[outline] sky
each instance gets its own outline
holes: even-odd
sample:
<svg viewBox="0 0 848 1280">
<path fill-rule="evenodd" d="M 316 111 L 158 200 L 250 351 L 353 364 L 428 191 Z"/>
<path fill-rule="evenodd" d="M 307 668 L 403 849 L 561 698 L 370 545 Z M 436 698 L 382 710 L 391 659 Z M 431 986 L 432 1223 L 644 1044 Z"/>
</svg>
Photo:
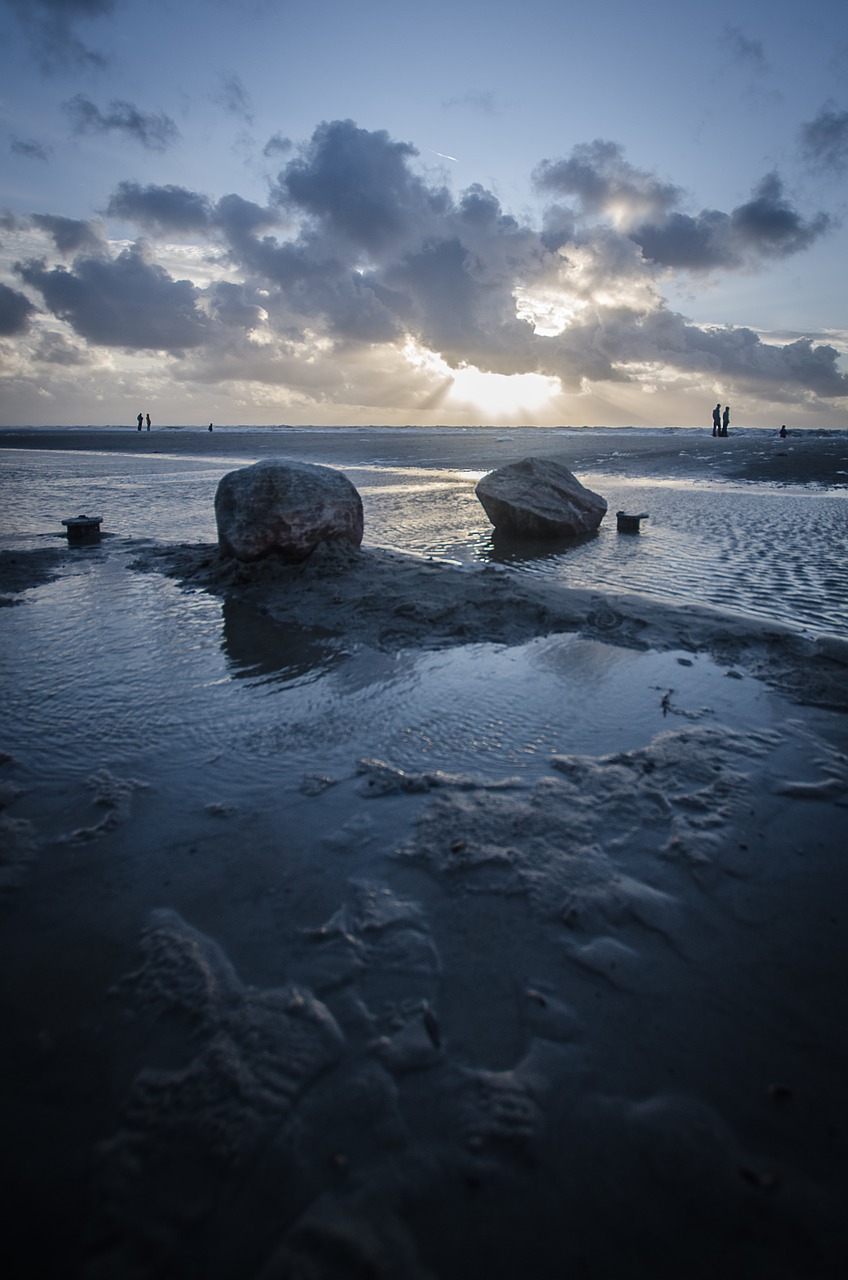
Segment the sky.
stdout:
<svg viewBox="0 0 848 1280">
<path fill-rule="evenodd" d="M 149 412 L 155 424 L 510 425 L 708 426 L 714 403 L 730 404 L 734 426 L 848 428 L 848 9 L 843 0 L 739 0 L 570 3 L 566 0 L 431 0 L 426 6 L 379 0 L 0 0 L 0 425 L 134 425 L 137 412 Z"/>
</svg>

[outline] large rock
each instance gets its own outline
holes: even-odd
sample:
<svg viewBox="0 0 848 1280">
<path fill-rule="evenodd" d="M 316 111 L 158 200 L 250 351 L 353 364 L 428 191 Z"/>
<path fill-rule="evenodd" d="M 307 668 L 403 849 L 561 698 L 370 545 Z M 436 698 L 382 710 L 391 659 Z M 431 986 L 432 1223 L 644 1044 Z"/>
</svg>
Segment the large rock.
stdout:
<svg viewBox="0 0 848 1280">
<path fill-rule="evenodd" d="M 594 492 L 584 487 L 566 467 L 553 461 L 536 458 L 526 458 L 493 471 L 480 480 L 475 491 L 490 520 L 497 530 L 514 535 L 538 538 L 557 538 L 581 535 L 596 530 L 607 511 L 607 502 Z"/>
<path fill-rule="evenodd" d="M 255 561 L 272 555 L 287 563 L 304 561 L 320 542 L 343 539 L 358 547 L 363 537 L 363 513 L 360 495 L 351 482 L 340 472 L 326 467 L 271 458 L 226 474 L 220 481 L 214 499 L 220 551 L 241 561 Z"/>
</svg>

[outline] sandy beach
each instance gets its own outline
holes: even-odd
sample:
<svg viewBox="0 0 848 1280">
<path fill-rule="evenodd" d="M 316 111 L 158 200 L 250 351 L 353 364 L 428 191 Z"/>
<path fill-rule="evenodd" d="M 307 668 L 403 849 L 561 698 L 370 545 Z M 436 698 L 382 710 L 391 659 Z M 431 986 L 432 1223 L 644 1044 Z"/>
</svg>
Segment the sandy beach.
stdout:
<svg viewBox="0 0 848 1280">
<path fill-rule="evenodd" d="M 84 561 L 60 539 L 0 551 L 0 620 L 16 678 L 1 725 L 3 1056 L 5 1250 L 44 1275 L 92 1280 L 192 1277 L 202 1280 L 427 1280 L 746 1276 L 746 1280 L 835 1280 L 848 1266 L 846 1195 L 848 687 L 848 629 L 815 632 L 709 607 L 549 582 L 498 563 L 463 565 L 368 544 L 358 551 L 323 545 L 302 566 L 224 561 L 213 542 L 114 537 Z M 533 437 L 534 453 L 614 476 L 845 489 L 848 439 L 837 433 L 698 435 L 586 430 Z M 358 432 L 57 431 L 0 430 L 0 463 L 17 451 L 118 452 L 249 460 L 283 452 L 342 468 L 358 460 Z M 379 456 L 388 463 L 492 468 L 526 452 L 526 434 L 433 430 L 426 443 L 399 428 L 379 430 Z M 57 655 L 90 635 L 93 653 L 63 677 Z"/>
</svg>

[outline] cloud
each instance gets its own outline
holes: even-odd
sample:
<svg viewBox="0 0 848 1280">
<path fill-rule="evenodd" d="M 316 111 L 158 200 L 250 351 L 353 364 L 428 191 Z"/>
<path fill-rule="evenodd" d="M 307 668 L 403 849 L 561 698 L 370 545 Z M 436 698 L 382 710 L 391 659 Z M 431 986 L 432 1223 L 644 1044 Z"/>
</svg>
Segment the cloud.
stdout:
<svg viewBox="0 0 848 1280">
<path fill-rule="evenodd" d="M 567 159 L 543 161 L 533 173 L 537 189 L 576 198 L 576 210 L 557 210 L 556 218 L 547 217 L 546 238 L 551 247 L 557 244 L 555 225 L 558 218 L 564 240 L 573 235 L 573 219 L 604 218 L 642 247 L 645 257 L 663 267 L 701 271 L 750 268 L 765 260 L 786 257 L 805 249 L 829 229 L 831 222 L 826 214 L 818 213 L 806 221 L 786 198 L 780 176 L 768 173 L 753 190 L 751 199 L 728 213 L 708 208 L 693 216 L 680 211 L 683 189 L 635 167 L 625 160 L 622 148 L 616 143 L 599 140 L 575 147 Z"/>
<path fill-rule="evenodd" d="M 736 26 L 728 24 L 723 29 L 718 45 L 728 59 L 729 65 L 748 77 L 742 85 L 741 94 L 749 107 L 758 110 L 767 110 L 783 101 L 783 95 L 780 90 L 766 87 L 772 70 L 761 41 L 747 36 Z M 723 82 L 728 78 L 718 70 Z"/>
<path fill-rule="evenodd" d="M 248 124 L 252 124 L 254 119 L 250 97 L 239 77 L 233 73 L 225 73 L 220 78 L 218 88 L 210 94 L 210 100 L 215 104 L 223 108 L 226 112 L 243 120 Z"/>
<path fill-rule="evenodd" d="M 800 144 L 803 157 L 811 166 L 840 173 L 845 172 L 848 167 L 848 111 L 838 111 L 832 103 L 827 103 L 813 120 L 801 126 L 800 135 Z"/>
<path fill-rule="evenodd" d="M 219 200 L 213 210 L 212 221 L 215 227 L 220 230 L 234 248 L 248 240 L 257 232 L 279 226 L 284 222 L 284 217 L 278 209 L 271 209 L 247 200 L 235 194 L 228 194 Z"/>
<path fill-rule="evenodd" d="M 48 162 L 53 150 L 35 140 L 28 140 L 12 137 L 10 144 L 10 150 L 15 154 L 28 159 L 34 159 Z"/>
<path fill-rule="evenodd" d="M 32 214 L 32 223 L 50 235 L 58 251 L 63 254 L 71 254 L 86 250 L 100 250 L 104 246 L 100 232 L 88 221 L 73 219 L 58 215 Z"/>
<path fill-rule="evenodd" d="M 584 215 L 600 215 L 609 217 L 619 226 L 627 226 L 647 218 L 656 219 L 665 215 L 678 203 L 682 194 L 681 189 L 631 165 L 624 158 L 623 148 L 617 143 L 598 139 L 591 143 L 575 146 L 567 159 L 543 161 L 534 172 L 534 181 L 539 190 L 577 197 Z"/>
<path fill-rule="evenodd" d="M 455 363 L 480 359 L 499 368 L 512 342 L 514 358 L 531 333 L 528 323 L 516 315 L 513 291 L 516 275 L 533 276 L 545 251 L 537 236 L 503 213 L 496 198 L 479 186 L 468 189 L 457 204 L 444 187 L 429 185 L 410 167 L 418 152 L 410 144 L 394 142 L 384 131 L 367 132 L 348 120 L 321 125 L 298 155 L 281 171 L 273 198 L 299 228 L 297 236 L 284 242 L 249 235 L 230 241 L 231 252 L 241 267 L 280 291 L 268 306 L 273 318 L 282 322 L 283 314 L 305 329 L 319 322 L 335 340 L 394 343 L 411 333 Z"/>
<path fill-rule="evenodd" d="M 830 219 L 826 213 L 819 213 L 806 222 L 785 198 L 781 178 L 774 172 L 765 176 L 754 190 L 750 201 L 734 209 L 730 217 L 732 235 L 739 245 L 763 257 L 786 257 L 807 248 L 830 227 Z"/>
<path fill-rule="evenodd" d="M 0 336 L 7 337 L 23 333 L 28 329 L 30 317 L 35 313 L 36 309 L 32 302 L 23 294 L 0 282 Z"/>
<path fill-rule="evenodd" d="M 276 132 L 266 143 L 263 149 L 263 155 L 270 158 L 289 154 L 294 149 L 294 145 L 291 140 Z"/>
<path fill-rule="evenodd" d="M 214 283 L 209 292 L 208 303 L 212 314 L 226 326 L 250 330 L 259 327 L 263 322 L 266 312 L 257 302 L 254 291 L 244 285 L 223 281 Z"/>
<path fill-rule="evenodd" d="M 165 350 L 177 354 L 207 340 L 206 322 L 198 306 L 199 294 L 190 281 L 174 281 L 162 267 L 146 260 L 143 249 L 137 245 L 120 253 L 114 260 L 100 255 L 76 258 L 71 271 L 61 266 L 48 269 L 44 261 L 34 260 L 17 264 L 16 271 L 24 282 L 40 291 L 49 310 L 89 342 L 108 347 L 120 347 L 135 350 Z"/>
<path fill-rule="evenodd" d="M 501 108 L 498 96 L 493 91 L 469 91 L 468 93 L 445 100 L 442 104 L 444 109 L 450 109 L 458 107 L 468 107 L 485 115 L 495 115 L 500 113 Z"/>
<path fill-rule="evenodd" d="M 321 222 L 328 233 L 348 240 L 354 246 L 379 254 L 401 241 L 410 221 L 418 221 L 425 210 L 434 216 L 444 211 L 448 200 L 446 191 L 429 189 L 409 168 L 408 161 L 419 154 L 410 143 L 393 142 L 385 131 L 370 132 L 357 127 L 351 119 L 320 124 L 300 156 L 290 162 L 280 175 L 276 196 L 282 205 L 292 205 Z"/>
<path fill-rule="evenodd" d="M 36 349 L 36 356 L 39 361 L 46 364 L 70 368 L 91 364 L 91 355 L 80 345 L 74 345 L 63 333 L 47 332 L 39 337 Z"/>
<path fill-rule="evenodd" d="M 727 53 L 733 62 L 743 65 L 757 74 L 768 72 L 769 66 L 762 42 L 745 36 L 739 27 L 727 23 L 723 29 L 719 42 L 719 47 Z"/>
<path fill-rule="evenodd" d="M 701 270 L 752 268 L 767 260 L 784 258 L 805 250 L 830 229 L 832 224 L 828 215 L 820 212 L 805 220 L 785 197 L 781 180 L 776 173 L 765 176 L 754 189 L 751 199 L 727 214 L 714 210 L 704 210 L 695 217 L 674 212 L 661 224 L 646 224 L 632 232 L 632 237 L 641 247 L 646 257 L 662 266 Z"/>
<path fill-rule="evenodd" d="M 265 208 L 234 194 L 225 195 L 216 205 L 206 196 L 175 185 L 146 185 L 127 180 L 120 183 L 110 198 L 106 211 L 107 215 L 132 223 L 153 237 L 171 237 L 176 236 L 213 238 L 221 236 L 235 248 L 260 231 L 280 225 L 285 219 L 279 210 Z"/>
<path fill-rule="evenodd" d="M 78 94 L 61 105 L 69 118 L 74 134 L 119 132 L 135 139 L 148 150 L 163 152 L 179 138 L 179 131 L 173 120 L 162 112 L 154 113 L 141 112 L 134 104 L 118 100 L 110 101 L 108 112 L 103 112 L 96 104 L 82 94 Z"/>
<path fill-rule="evenodd" d="M 86 46 L 76 33 L 75 28 L 80 21 L 88 21 L 110 15 L 116 9 L 116 0 L 1 0 L 15 14 L 41 68 L 47 74 L 82 69 L 102 69 L 107 61 L 104 55 Z"/>
<path fill-rule="evenodd" d="M 848 395 L 836 346 L 797 336 L 783 343 L 767 342 L 751 330 L 695 325 L 666 307 L 659 288 L 666 273 L 677 268 L 741 270 L 803 250 L 827 229 L 825 214 L 805 220 L 787 198 L 777 174 L 766 176 L 747 201 L 729 212 L 684 213 L 680 188 L 628 163 L 618 144 L 595 141 L 538 168 L 541 188 L 574 204 L 552 203 L 540 231 L 506 213 L 494 193 L 476 183 L 456 196 L 416 169 L 416 148 L 346 120 L 323 123 L 280 169 L 267 208 L 232 192 L 217 201 L 184 187 L 121 182 L 107 210 L 155 239 L 116 253 L 83 243 L 86 224 L 39 215 L 33 222 L 61 252 L 79 252 L 70 267 L 30 257 L 16 268 L 20 279 L 41 293 L 46 307 L 88 344 L 134 351 L 165 350 L 180 358 L 177 378 L 238 385 L 242 396 L 284 393 L 304 404 L 370 402 L 416 394 L 409 413 L 445 392 L 445 368 L 545 375 L 573 392 L 592 384 L 656 382 L 711 391 L 718 379 L 732 396 L 744 390 L 789 402 Z M 204 287 L 175 277 L 161 264 L 181 261 L 168 241 L 175 236 L 203 240 Z"/>
<path fill-rule="evenodd" d="M 782 346 L 763 343 L 757 334 L 746 328 L 702 330 L 694 326 L 685 326 L 688 349 L 699 353 L 702 363 L 712 357 L 717 371 L 724 380 L 734 381 L 746 388 L 762 392 L 769 389 L 775 397 L 781 393 L 791 398 L 797 393 L 810 392 L 823 397 L 843 397 L 848 395 L 848 377 L 838 369 L 839 352 L 829 344 L 814 345 L 808 338 L 802 338 Z"/>
<path fill-rule="evenodd" d="M 174 185 L 149 185 L 144 187 L 133 181 L 122 181 L 111 197 L 106 211 L 109 216 L 134 223 L 153 235 L 191 234 L 208 230 L 211 220 L 211 203 L 206 197 Z"/>
</svg>

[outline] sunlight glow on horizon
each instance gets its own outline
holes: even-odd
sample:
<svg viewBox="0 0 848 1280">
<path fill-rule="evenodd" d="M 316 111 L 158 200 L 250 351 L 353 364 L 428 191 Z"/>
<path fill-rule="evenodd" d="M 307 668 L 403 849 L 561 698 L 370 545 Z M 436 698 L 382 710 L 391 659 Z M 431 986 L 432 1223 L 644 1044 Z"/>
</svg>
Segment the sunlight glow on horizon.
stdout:
<svg viewBox="0 0 848 1280">
<path fill-rule="evenodd" d="M 500 417 L 512 418 L 523 412 L 532 415 L 540 412 L 551 399 L 560 394 L 561 388 L 558 379 L 533 372 L 508 375 L 482 371 L 470 365 L 453 372 L 453 383 L 445 398 L 445 404 L 476 408 L 493 419 Z"/>
<path fill-rule="evenodd" d="M 492 421 L 514 420 L 517 416 L 538 414 L 563 391 L 558 378 L 533 372 L 506 374 L 482 370 L 472 364 L 453 368 L 438 354 L 409 339 L 403 349 L 403 357 L 414 368 L 425 371 L 442 385 L 437 398 L 441 407 L 476 411 Z"/>
</svg>

